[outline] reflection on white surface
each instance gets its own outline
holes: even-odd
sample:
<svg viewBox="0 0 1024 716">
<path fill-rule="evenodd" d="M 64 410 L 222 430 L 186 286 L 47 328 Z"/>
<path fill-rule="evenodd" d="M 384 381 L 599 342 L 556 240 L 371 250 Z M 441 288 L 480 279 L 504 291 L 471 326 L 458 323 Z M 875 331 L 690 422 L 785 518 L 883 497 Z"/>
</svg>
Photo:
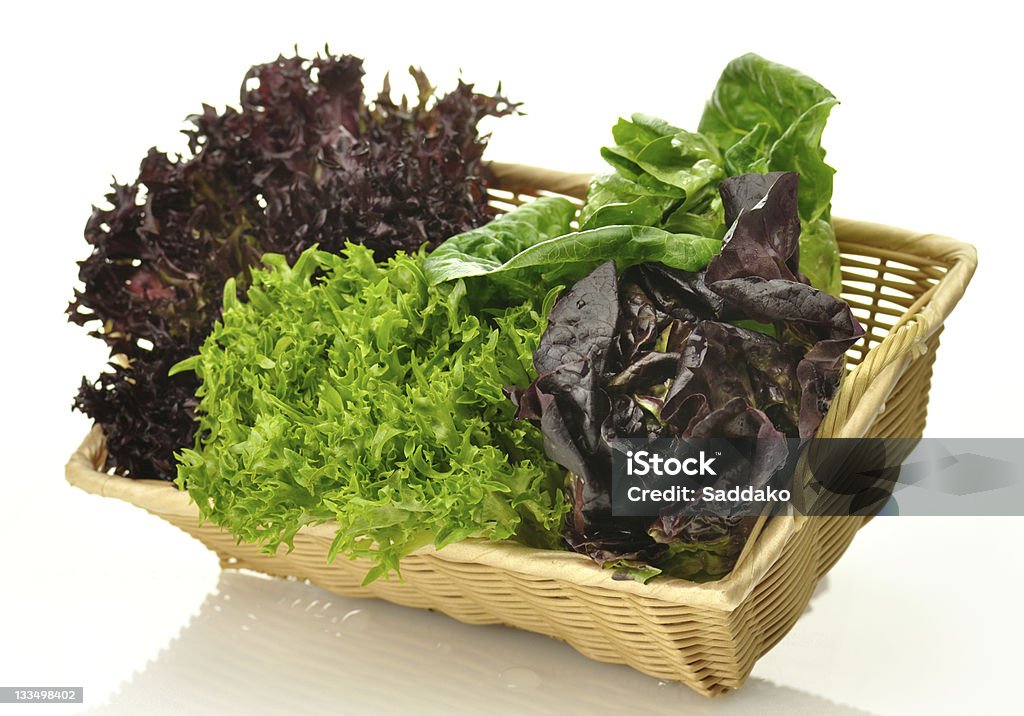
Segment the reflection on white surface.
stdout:
<svg viewBox="0 0 1024 716">
<path fill-rule="evenodd" d="M 128 714 L 311 714 L 469 714 L 488 713 L 635 714 L 866 714 L 810 694 L 754 678 L 741 690 L 709 701 L 679 684 L 658 681 L 624 666 L 604 664 L 589 660 L 562 643 L 541 636 L 495 626 L 482 627 L 462 624 L 440 614 L 396 606 L 380 601 L 343 598 L 303 583 L 226 571 L 195 617 L 156 659 L 112 697 L 109 703 L 86 712 L 93 716 Z"/>
</svg>

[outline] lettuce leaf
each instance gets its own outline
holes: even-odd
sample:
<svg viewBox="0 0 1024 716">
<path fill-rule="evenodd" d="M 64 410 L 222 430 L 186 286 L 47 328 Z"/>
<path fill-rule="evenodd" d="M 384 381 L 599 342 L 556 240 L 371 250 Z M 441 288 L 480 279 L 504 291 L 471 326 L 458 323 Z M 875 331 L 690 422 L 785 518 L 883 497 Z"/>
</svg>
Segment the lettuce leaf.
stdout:
<svg viewBox="0 0 1024 716">
<path fill-rule="evenodd" d="M 839 252 L 830 221 L 833 169 L 826 164 L 820 139 L 830 112 L 837 100 L 827 89 L 801 73 L 749 53 L 727 65 L 705 109 L 698 132 L 685 131 L 656 118 L 638 113 L 617 122 L 612 131 L 615 145 L 602 148 L 602 155 L 615 172 L 593 178 L 580 218 L 581 230 L 624 224 L 656 227 L 675 234 L 694 234 L 720 240 L 731 222 L 723 213 L 717 190 L 723 178 L 754 173 L 797 172 L 801 178 L 799 212 L 802 228 L 800 270 L 814 286 L 837 296 L 841 289 Z"/>
<path fill-rule="evenodd" d="M 559 197 L 541 197 L 497 218 L 482 227 L 451 237 L 428 256 L 424 267 L 426 275 L 432 285 L 463 278 L 485 275 L 508 270 L 507 266 L 519 253 L 533 246 L 570 232 L 570 225 L 575 213 L 575 206 L 566 199 Z M 536 285 L 529 282 L 525 276 L 521 278 L 506 276 L 504 282 L 506 287 L 514 291 L 517 296 L 526 297 L 536 292 Z"/>
<path fill-rule="evenodd" d="M 334 520 L 339 526 L 330 553 L 373 560 L 367 582 L 396 570 L 400 558 L 424 544 L 444 545 L 470 537 L 513 538 L 534 546 L 557 547 L 563 514 L 562 473 L 543 453 L 541 432 L 514 417 L 514 407 L 502 392 L 507 385 L 526 386 L 532 378 L 531 353 L 537 347 L 554 294 L 537 293 L 533 299 L 482 317 L 471 309 L 462 280 L 432 288 L 423 273 L 423 256 L 396 255 L 385 265 L 376 264 L 369 249 L 350 244 L 341 256 L 309 249 L 291 267 L 281 255 L 266 255 L 243 302 L 230 284 L 226 287 L 223 316 L 197 355 L 178 367 L 200 377 L 197 443 L 179 454 L 178 484 L 187 487 L 203 516 L 246 541 L 264 543 L 269 552 L 292 541 L 300 526 Z"/>
<path fill-rule="evenodd" d="M 649 263 L 632 266 L 619 275 L 613 260 L 601 265 L 570 288 L 549 313 L 549 324 L 532 359 L 538 377 L 528 388 L 511 391 L 518 415 L 543 429 L 547 454 L 571 473 L 567 490 L 570 509 L 563 536 L 569 545 L 624 577 L 646 581 L 658 571 L 694 580 L 716 579 L 731 570 L 753 525 L 750 517 L 694 514 L 683 506 L 663 511 L 657 518 L 615 517 L 612 510 L 612 453 L 615 442 L 623 438 L 807 438 L 813 435 L 839 385 L 845 352 L 864 334 L 846 302 L 809 285 L 799 269 L 798 176 L 792 172 L 732 176 L 720 184 L 723 212 L 732 221 L 721 251 L 703 271 L 689 272 Z M 763 484 L 788 458 L 786 443 L 768 440 L 757 444 L 756 474 L 745 476 L 748 484 Z"/>
<path fill-rule="evenodd" d="M 831 92 L 811 78 L 791 68 L 771 62 L 755 54 L 748 54 L 731 61 L 723 72 L 701 118 L 699 130 L 723 151 L 728 175 L 782 171 L 797 172 L 801 178 L 799 205 L 803 231 L 801 237 L 801 270 L 816 287 L 838 296 L 841 289 L 839 253 L 830 221 L 834 169 L 825 163 L 825 151 L 821 146 L 821 137 L 831 110 L 839 102 Z"/>
<path fill-rule="evenodd" d="M 717 195 L 717 185 L 726 176 L 718 148 L 704 136 L 674 127 L 659 119 L 636 113 L 629 120 L 620 119 L 613 129 L 616 146 L 602 148 L 602 156 L 616 169 L 616 173 L 597 176 L 592 180 L 587 200 L 580 214 L 581 230 L 623 224 L 654 226 L 675 233 L 691 233 L 719 239 L 724 232 Z"/>
<path fill-rule="evenodd" d="M 426 258 L 424 269 L 432 286 L 457 279 L 484 277 L 506 295 L 516 299 L 523 299 L 541 290 L 577 280 L 601 262 L 613 256 L 623 266 L 646 262 L 655 262 L 690 271 L 702 269 L 722 247 L 719 240 L 691 234 L 674 234 L 657 228 L 637 225 L 614 225 L 548 237 L 558 229 L 567 229 L 574 209 L 565 199 L 543 198 L 523 206 L 480 228 L 451 238 Z M 473 292 L 484 292 L 486 287 L 478 287 Z"/>
<path fill-rule="evenodd" d="M 663 217 L 680 202 L 679 196 L 653 193 L 618 173 L 596 175 L 590 182 L 587 202 L 580 210 L 579 222 L 580 228 L 584 230 L 611 225 L 632 225 L 655 226 L 662 222 Z"/>
</svg>

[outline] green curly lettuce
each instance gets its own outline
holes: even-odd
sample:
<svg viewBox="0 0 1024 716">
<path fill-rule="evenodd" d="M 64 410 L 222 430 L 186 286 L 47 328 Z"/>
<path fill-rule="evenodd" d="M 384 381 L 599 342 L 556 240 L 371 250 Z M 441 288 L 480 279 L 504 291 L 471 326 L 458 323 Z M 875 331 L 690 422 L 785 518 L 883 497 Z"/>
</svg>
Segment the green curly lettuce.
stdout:
<svg viewBox="0 0 1024 716">
<path fill-rule="evenodd" d="M 555 292 L 483 316 L 470 308 L 462 280 L 431 287 L 423 274 L 423 255 L 399 255 L 378 266 L 369 250 L 349 244 L 342 256 L 308 249 L 291 267 L 280 255 L 266 255 L 244 302 L 237 300 L 234 285 L 225 287 L 223 316 L 197 355 L 176 366 L 177 371 L 193 369 L 201 380 L 196 447 L 180 452 L 177 484 L 188 489 L 204 517 L 246 541 L 263 543 L 268 552 L 289 545 L 301 526 L 336 521 L 338 530 L 329 554 L 372 559 L 367 583 L 396 570 L 402 557 L 429 543 L 439 547 L 470 537 L 517 540 L 538 547 L 557 547 L 564 510 L 561 469 L 545 457 L 540 430 L 514 418 L 515 408 L 502 391 L 506 385 L 527 386 L 532 379 L 532 352 L 537 348 Z"/>
</svg>

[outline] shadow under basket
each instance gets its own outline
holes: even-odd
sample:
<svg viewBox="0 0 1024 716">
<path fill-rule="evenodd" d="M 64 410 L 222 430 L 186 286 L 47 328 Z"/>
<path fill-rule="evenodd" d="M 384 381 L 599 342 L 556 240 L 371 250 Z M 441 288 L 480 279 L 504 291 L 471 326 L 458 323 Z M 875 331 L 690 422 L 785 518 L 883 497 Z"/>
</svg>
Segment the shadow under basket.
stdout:
<svg viewBox="0 0 1024 716">
<path fill-rule="evenodd" d="M 102 433 L 95 427 L 66 465 L 68 482 L 91 493 L 125 500 L 182 528 L 218 554 L 223 566 L 306 580 L 337 594 L 356 597 L 378 597 L 398 604 L 435 610 L 467 623 L 506 625 L 551 636 L 600 661 L 626 664 L 653 677 L 682 682 L 706 696 L 741 687 L 758 659 L 787 633 L 805 609 L 817 582 L 847 549 L 866 517 L 776 517 L 758 525 L 733 571 L 720 581 L 700 584 L 662 576 L 647 584 L 613 580 L 611 574 L 580 554 L 527 548 L 513 543 L 470 540 L 437 550 L 427 547 L 401 560 L 401 580 L 393 577 L 360 586 L 371 563 L 340 557 L 328 565 L 327 554 L 334 535 L 332 524 L 306 527 L 296 535 L 293 551 L 267 555 L 255 544 L 238 544 L 232 535 L 209 523 L 199 524 L 197 509 L 186 493 L 163 481 L 125 478 L 101 472 L 106 457 Z M 924 429 L 931 372 L 943 323 L 965 291 L 977 264 L 974 247 L 946 238 L 857 221 L 834 220 L 842 256 L 843 295 L 866 328 L 865 337 L 848 352 L 848 372 L 817 435 L 821 437 L 920 437 Z M 590 177 L 517 165 L 490 164 L 494 178 L 493 205 L 500 211 L 547 193 L 582 199 Z"/>
</svg>

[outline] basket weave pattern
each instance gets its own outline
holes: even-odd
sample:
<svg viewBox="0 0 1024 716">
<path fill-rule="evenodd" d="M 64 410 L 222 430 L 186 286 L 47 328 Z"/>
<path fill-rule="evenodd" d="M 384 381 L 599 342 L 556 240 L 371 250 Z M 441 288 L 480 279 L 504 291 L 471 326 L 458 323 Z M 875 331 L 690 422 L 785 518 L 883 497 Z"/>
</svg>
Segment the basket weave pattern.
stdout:
<svg viewBox="0 0 1024 716">
<path fill-rule="evenodd" d="M 505 625 L 553 636 L 593 659 L 626 664 L 655 677 L 681 681 L 707 696 L 742 686 L 757 659 L 787 633 L 805 608 L 819 578 L 837 561 L 865 521 L 862 517 L 775 518 L 758 528 L 730 576 L 704 585 L 663 577 L 646 585 L 617 581 L 581 554 L 530 549 L 516 544 L 469 540 L 440 550 L 426 547 L 401 561 L 402 578 L 382 579 L 361 587 L 370 562 L 339 558 L 329 565 L 325 559 L 334 534 L 330 524 L 303 528 L 295 538 L 293 551 L 267 555 L 256 545 L 238 544 L 232 535 L 211 524 L 199 524 L 196 506 L 166 482 L 122 478 L 97 471 L 105 459 L 102 433 L 95 427 L 66 466 L 69 482 L 92 493 L 124 499 L 178 526 L 217 553 L 225 567 L 250 569 L 277 576 L 306 579 L 334 593 L 358 597 L 377 597 L 403 605 L 436 610 L 468 623 Z M 817 435 L 832 437 L 920 437 L 924 428 L 931 371 L 943 321 L 963 294 L 977 264 L 973 247 L 949 239 L 861 222 L 835 220 L 843 261 L 844 294 L 867 330 L 864 338 L 848 352 L 849 371 Z M 515 165 L 490 165 L 501 191 L 494 192 L 495 206 L 500 209 L 549 192 L 582 199 L 588 177 Z"/>
</svg>

